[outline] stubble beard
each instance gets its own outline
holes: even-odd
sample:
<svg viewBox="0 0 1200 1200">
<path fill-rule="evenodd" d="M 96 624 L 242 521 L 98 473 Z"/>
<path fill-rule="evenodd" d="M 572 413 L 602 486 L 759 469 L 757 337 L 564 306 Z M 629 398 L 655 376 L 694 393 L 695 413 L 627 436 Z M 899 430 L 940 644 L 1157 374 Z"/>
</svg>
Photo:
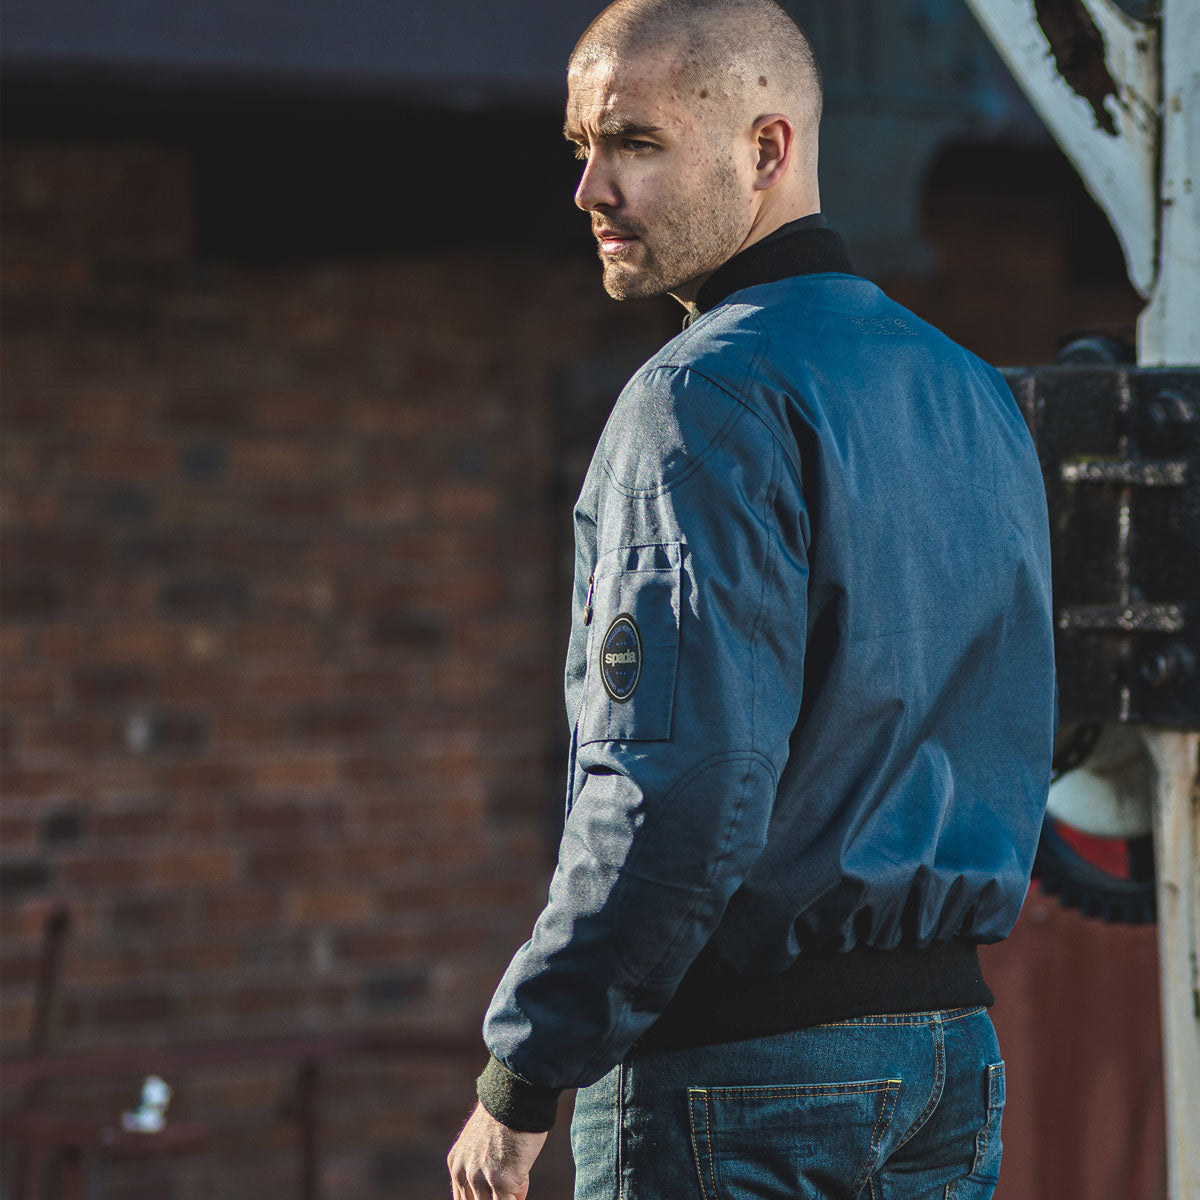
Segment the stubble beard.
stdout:
<svg viewBox="0 0 1200 1200">
<path fill-rule="evenodd" d="M 690 202 L 655 221 L 652 233 L 643 226 L 623 226 L 639 239 L 628 252 L 638 256 L 636 263 L 609 260 L 602 253 L 604 289 L 615 300 L 642 299 L 672 293 L 703 275 L 710 273 L 735 254 L 743 239 L 737 203 L 737 179 L 731 163 L 717 164 L 712 174 L 695 192 Z"/>
</svg>

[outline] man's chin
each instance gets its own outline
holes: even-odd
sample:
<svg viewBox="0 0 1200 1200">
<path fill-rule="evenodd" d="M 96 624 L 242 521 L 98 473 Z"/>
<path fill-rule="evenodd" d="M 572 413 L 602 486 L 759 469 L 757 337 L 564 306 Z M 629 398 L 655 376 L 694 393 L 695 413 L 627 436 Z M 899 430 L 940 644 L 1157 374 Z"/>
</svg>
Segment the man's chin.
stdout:
<svg viewBox="0 0 1200 1200">
<path fill-rule="evenodd" d="M 620 268 L 617 264 L 606 264 L 603 274 L 603 285 L 608 295 L 615 300 L 644 299 L 662 295 L 667 289 L 659 278 L 647 276 L 641 273 Z"/>
</svg>

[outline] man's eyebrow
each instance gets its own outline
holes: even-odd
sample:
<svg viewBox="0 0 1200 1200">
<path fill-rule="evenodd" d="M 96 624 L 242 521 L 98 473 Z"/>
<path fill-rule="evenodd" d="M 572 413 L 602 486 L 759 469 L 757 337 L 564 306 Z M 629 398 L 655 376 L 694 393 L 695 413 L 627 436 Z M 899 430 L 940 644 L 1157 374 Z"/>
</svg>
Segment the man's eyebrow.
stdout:
<svg viewBox="0 0 1200 1200">
<path fill-rule="evenodd" d="M 646 135 L 660 132 L 662 127 L 617 117 L 610 117 L 601 121 L 597 128 L 598 135 L 603 138 L 614 138 Z M 579 130 L 575 129 L 567 122 L 563 128 L 563 135 L 567 140 L 578 142 L 583 136 Z"/>
</svg>

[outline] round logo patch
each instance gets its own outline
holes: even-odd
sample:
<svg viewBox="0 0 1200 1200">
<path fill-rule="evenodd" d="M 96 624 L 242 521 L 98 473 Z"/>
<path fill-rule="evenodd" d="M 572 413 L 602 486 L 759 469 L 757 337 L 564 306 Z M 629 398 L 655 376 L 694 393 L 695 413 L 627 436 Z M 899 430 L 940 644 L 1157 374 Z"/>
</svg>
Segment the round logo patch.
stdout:
<svg viewBox="0 0 1200 1200">
<path fill-rule="evenodd" d="M 639 682 L 643 656 L 640 632 L 632 616 L 623 612 L 613 620 L 602 640 L 600 650 L 600 673 L 605 688 L 609 696 L 616 702 L 623 703 L 631 698 Z"/>
</svg>

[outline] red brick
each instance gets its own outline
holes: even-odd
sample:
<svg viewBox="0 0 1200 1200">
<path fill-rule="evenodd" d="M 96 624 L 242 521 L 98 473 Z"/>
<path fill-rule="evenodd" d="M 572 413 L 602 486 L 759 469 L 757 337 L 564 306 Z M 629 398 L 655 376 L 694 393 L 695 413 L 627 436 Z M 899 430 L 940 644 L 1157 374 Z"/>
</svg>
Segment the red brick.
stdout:
<svg viewBox="0 0 1200 1200">
<path fill-rule="evenodd" d="M 174 635 L 169 628 L 139 626 L 131 628 L 111 628 L 100 630 L 95 647 L 98 656 L 110 662 L 125 663 L 152 663 L 158 665 L 164 664 L 172 658 L 174 649 Z"/>
<path fill-rule="evenodd" d="M 170 827 L 170 815 L 165 809 L 150 810 L 106 811 L 97 813 L 93 820 L 94 833 L 97 839 L 104 840 L 111 838 L 147 838 L 165 833 Z"/>
<path fill-rule="evenodd" d="M 335 944 L 335 955 L 340 962 L 357 963 L 397 962 L 428 949 L 430 934 L 415 931 L 391 930 L 392 931 L 346 932 L 338 935 Z"/>
<path fill-rule="evenodd" d="M 249 480 L 257 483 L 263 480 L 288 480 L 305 478 L 313 474 L 313 456 L 308 444 L 303 441 L 259 440 L 251 442 L 244 442 L 233 447 L 230 456 L 230 475 L 233 480 Z"/>
<path fill-rule="evenodd" d="M 211 726 L 210 735 L 214 746 L 263 743 L 278 745 L 287 741 L 292 729 L 292 722 L 283 717 L 257 714 L 231 715 L 218 713 Z"/>
<path fill-rule="evenodd" d="M 130 480 L 161 480 L 167 478 L 175 468 L 177 460 L 177 449 L 171 444 L 162 440 L 129 439 L 94 442 L 87 450 L 80 464 L 81 472 L 87 476 L 125 481 Z"/>
<path fill-rule="evenodd" d="M 28 636 L 25 630 L 8 627 L 2 627 L 0 631 L 0 660 L 4 663 L 6 668 L 10 668 L 25 655 Z"/>
<path fill-rule="evenodd" d="M 329 788 L 337 782 L 339 775 L 337 759 L 329 757 L 305 756 L 298 754 L 285 758 L 257 763 L 253 768 L 253 781 L 256 789 L 265 792 L 316 790 Z"/>
<path fill-rule="evenodd" d="M 176 703 L 190 703 L 204 702 L 227 703 L 240 692 L 242 682 L 236 674 L 225 666 L 195 666 L 180 664 L 165 673 L 161 686 L 160 695 L 166 701 Z"/>
<path fill-rule="evenodd" d="M 27 851 L 35 846 L 38 826 L 36 821 L 29 817 L 0 814 L 0 852 L 10 854 L 16 851 Z M 12 802 L 6 794 L 6 803 Z M 0 771 L 0 780 L 4 774 Z"/>
<path fill-rule="evenodd" d="M 400 398 L 386 398 L 375 396 L 360 396 L 352 399 L 347 406 L 346 419 L 350 427 L 364 436 L 369 436 L 372 445 L 378 444 L 380 434 L 400 435 L 397 445 L 412 444 L 407 440 L 417 437 L 428 428 L 430 420 L 429 412 Z"/>
<path fill-rule="evenodd" d="M 347 488 L 342 495 L 343 512 L 346 520 L 353 524 L 383 525 L 389 526 L 410 524 L 419 519 L 426 507 L 424 496 L 418 489 L 401 487 L 392 482 Z"/>
<path fill-rule="evenodd" d="M 176 1002 L 168 992 L 132 992 L 102 997 L 95 1001 L 93 1008 L 95 1022 L 100 1026 L 134 1026 L 155 1028 L 168 1020 L 175 1011 Z"/>
<path fill-rule="evenodd" d="M 50 705 L 55 691 L 55 678 L 51 672 L 39 670 L 6 670 L 0 683 L 0 693 L 7 708 L 41 709 Z"/>
<path fill-rule="evenodd" d="M 18 566 L 23 569 L 62 568 L 72 571 L 85 571 L 94 570 L 104 563 L 107 548 L 102 538 L 95 532 L 64 529 L 38 530 L 28 532 L 12 530 L 6 534 L 3 549 L 4 566 L 7 570 Z"/>
<path fill-rule="evenodd" d="M 231 815 L 231 828 L 240 835 L 294 833 L 306 825 L 306 810 L 298 804 L 285 802 L 275 803 L 247 803 L 236 804 Z"/>
<path fill-rule="evenodd" d="M 9 996 L 6 988 L 6 994 L 0 1005 L 0 1042 L 12 1049 L 23 1048 L 28 1044 L 33 1029 L 34 1003 L 33 998 L 17 998 Z"/>
<path fill-rule="evenodd" d="M 283 623 L 253 622 L 239 626 L 234 635 L 232 644 L 234 653 L 239 657 L 251 657 L 262 656 L 287 659 L 292 661 L 315 658 L 318 646 L 318 629 L 310 622 L 293 622 Z"/>
<path fill-rule="evenodd" d="M 66 664 L 76 664 L 83 658 L 89 639 L 88 633 L 78 625 L 53 624 L 45 626 L 40 632 L 38 640 L 42 654 L 49 660 Z"/>
<path fill-rule="evenodd" d="M 54 525 L 62 519 L 63 504 L 61 494 L 48 488 L 28 487 L 5 487 L 0 494 L 0 503 L 7 521 L 15 525 L 44 527 Z"/>
<path fill-rule="evenodd" d="M 380 893 L 379 902 L 382 911 L 405 913 L 493 911 L 504 906 L 540 907 L 545 901 L 546 880 L 537 879 L 526 869 L 520 878 L 505 880 L 469 880 L 461 882 L 422 882 L 390 887 Z"/>
<path fill-rule="evenodd" d="M 154 965 L 157 970 L 188 975 L 194 977 L 231 971 L 239 965 L 239 955 L 237 947 L 228 942 L 181 943 L 174 941 L 159 950 L 154 956 Z"/>
<path fill-rule="evenodd" d="M 294 922 L 323 924 L 359 921 L 368 918 L 374 910 L 374 894 L 370 889 L 347 887 L 322 887 L 316 888 L 294 889 L 288 893 L 286 904 L 288 919 Z"/>
<path fill-rule="evenodd" d="M 111 434 L 135 428 L 144 409 L 144 401 L 130 390 L 118 388 L 85 388 L 68 395 L 62 402 L 63 419 L 68 428 L 80 431 L 95 431 Z"/>
<path fill-rule="evenodd" d="M 330 397 L 313 393 L 290 392 L 281 394 L 271 393 L 255 395 L 252 400 L 252 412 L 255 424 L 264 429 L 275 431 L 296 431 L 309 432 L 329 425 L 335 407 Z"/>
<path fill-rule="evenodd" d="M 255 503 L 255 512 L 263 518 L 284 521 L 316 521 L 336 516 L 338 505 L 337 495 L 331 489 L 314 487 L 285 487 L 277 485 L 262 492 Z"/>
<path fill-rule="evenodd" d="M 116 719 L 104 716 L 84 717 L 68 716 L 49 720 L 29 720 L 22 723 L 19 733 L 19 744 L 23 750 L 38 753 L 53 751 L 74 755 L 93 754 L 119 746 L 121 738 Z"/>
<path fill-rule="evenodd" d="M 118 899 L 112 904 L 108 917 L 112 928 L 119 936 L 134 935 L 145 937 L 149 935 L 176 934 L 190 916 L 187 897 L 156 891 L 149 897 L 132 896 Z"/>
<path fill-rule="evenodd" d="M 204 923 L 220 927 L 228 926 L 273 927 L 279 923 L 282 910 L 282 900 L 275 892 L 226 892 L 211 896 L 205 900 L 202 912 Z"/>
<path fill-rule="evenodd" d="M 239 857 L 236 851 L 222 849 L 158 852 L 153 859 L 152 878 L 158 883 L 173 886 L 189 886 L 228 883 L 239 875 Z"/>
<path fill-rule="evenodd" d="M 184 790 L 218 790 L 227 791 L 241 786 L 247 778 L 246 769 L 231 762 L 200 761 L 196 762 L 177 762 L 163 766 L 161 779 L 169 789 Z"/>
<path fill-rule="evenodd" d="M 60 861 L 58 871 L 65 881 L 78 887 L 122 888 L 135 884 L 145 877 L 145 861 L 141 858 L 121 858 L 106 855 L 97 857 L 76 857 Z"/>
<path fill-rule="evenodd" d="M 34 953 L 24 955 L 4 955 L 0 960 L 0 977 L 3 981 L 6 993 L 12 988 L 31 985 L 37 980 L 40 957 Z"/>
<path fill-rule="evenodd" d="M 146 953 L 142 950 L 128 946 L 107 951 L 73 945 L 64 962 L 64 985 L 69 988 L 120 985 L 137 976 L 144 970 L 147 959 Z"/>
<path fill-rule="evenodd" d="M 73 695 L 78 704 L 121 705 L 146 698 L 152 694 L 154 679 L 151 673 L 140 666 L 127 664 L 86 668 L 75 673 L 73 684 Z"/>
<path fill-rule="evenodd" d="M 6 802 L 24 798 L 43 799 L 52 795 L 60 794 L 67 785 L 66 777 L 62 771 L 48 770 L 18 769 L 8 768 L 3 771 L 3 789 Z"/>
<path fill-rule="evenodd" d="M 296 730 L 300 737 L 306 741 L 325 739 L 347 740 L 360 738 L 377 733 L 386 722 L 386 718 L 378 712 L 362 706 L 349 706 L 338 702 L 325 705 L 311 707 L 296 719 Z"/>
<path fill-rule="evenodd" d="M 308 845 L 301 848 L 282 850 L 254 851 L 248 855 L 248 875 L 256 880 L 283 883 L 302 879 L 307 880 L 319 879 L 329 871 L 335 860 L 335 850 L 317 845 Z"/>
<path fill-rule="evenodd" d="M 335 693 L 332 672 L 323 667 L 314 665 L 311 669 L 291 671 L 267 670 L 255 678 L 254 693 L 260 701 L 293 701 L 300 702 L 324 699 Z"/>
</svg>

